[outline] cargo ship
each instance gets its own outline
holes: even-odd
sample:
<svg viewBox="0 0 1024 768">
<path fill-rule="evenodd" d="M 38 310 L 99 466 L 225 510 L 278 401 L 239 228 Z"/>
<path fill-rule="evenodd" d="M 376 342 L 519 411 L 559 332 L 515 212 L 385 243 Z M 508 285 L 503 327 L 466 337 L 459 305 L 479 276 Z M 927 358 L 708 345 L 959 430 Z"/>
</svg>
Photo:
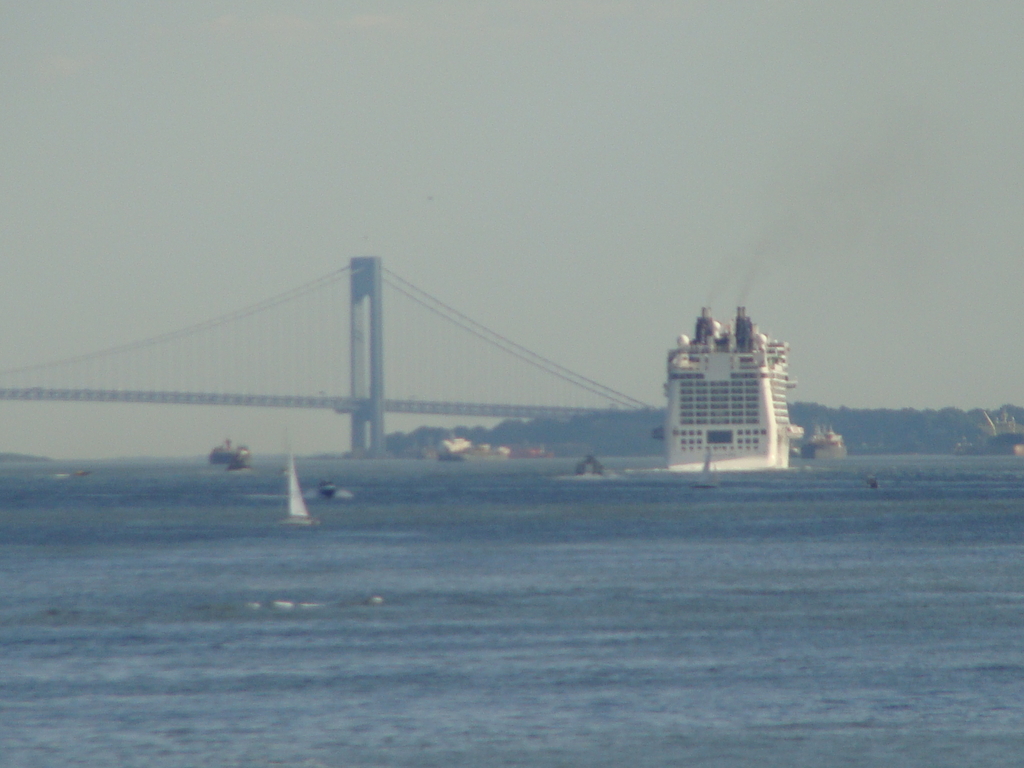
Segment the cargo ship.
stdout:
<svg viewBox="0 0 1024 768">
<path fill-rule="evenodd" d="M 215 465 L 225 465 L 228 470 L 248 469 L 251 465 L 251 453 L 246 446 L 233 446 L 231 439 L 226 439 L 223 445 L 217 446 L 212 449 L 208 457 L 209 463 Z"/>
<path fill-rule="evenodd" d="M 813 436 L 801 446 L 800 454 L 802 458 L 813 459 L 830 459 L 843 458 L 848 454 L 842 435 L 835 433 L 831 427 L 823 428 L 817 427 Z"/>
<path fill-rule="evenodd" d="M 702 471 L 708 459 L 716 471 L 750 471 L 788 468 L 791 440 L 801 437 L 804 431 L 789 421 L 787 393 L 795 384 L 788 375 L 789 344 L 768 338 L 747 315 L 744 307 L 738 307 L 735 318 L 724 324 L 714 319 L 710 308 L 705 307 L 697 319 L 693 338 L 681 334 L 675 347 L 668 351 L 666 393 L 668 404 L 664 429 L 667 467 L 673 471 Z"/>
<path fill-rule="evenodd" d="M 988 437 L 984 447 L 984 452 L 988 454 L 1024 456 L 1024 426 L 1017 424 L 1014 418 L 1004 411 L 1000 413 L 996 420 L 992 419 L 987 412 L 983 411 L 986 423 L 982 428 L 987 433 Z"/>
<path fill-rule="evenodd" d="M 456 437 L 441 441 L 437 458 L 446 461 L 463 461 L 507 459 L 511 456 L 511 449 L 502 445 L 495 448 L 485 443 L 475 444 L 465 438 Z"/>
</svg>

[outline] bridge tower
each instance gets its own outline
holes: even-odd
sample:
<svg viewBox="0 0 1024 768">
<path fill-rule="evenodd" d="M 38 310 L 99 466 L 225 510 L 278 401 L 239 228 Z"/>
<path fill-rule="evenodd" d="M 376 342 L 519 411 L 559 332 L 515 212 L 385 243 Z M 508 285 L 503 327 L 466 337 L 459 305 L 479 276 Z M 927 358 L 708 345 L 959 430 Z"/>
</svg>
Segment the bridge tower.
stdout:
<svg viewBox="0 0 1024 768">
<path fill-rule="evenodd" d="M 384 396 L 381 257 L 372 256 L 351 258 L 351 310 L 350 339 L 351 371 L 351 397 L 359 402 L 351 414 L 351 447 L 354 454 L 366 454 L 372 457 L 382 457 L 384 453 Z"/>
</svg>

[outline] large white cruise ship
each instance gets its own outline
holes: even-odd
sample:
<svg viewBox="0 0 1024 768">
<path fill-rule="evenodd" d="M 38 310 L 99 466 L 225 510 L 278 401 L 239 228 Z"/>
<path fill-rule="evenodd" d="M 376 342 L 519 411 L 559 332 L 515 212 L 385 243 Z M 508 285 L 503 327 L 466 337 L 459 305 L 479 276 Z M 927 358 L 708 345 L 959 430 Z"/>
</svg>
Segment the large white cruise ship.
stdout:
<svg viewBox="0 0 1024 768">
<path fill-rule="evenodd" d="M 716 471 L 745 471 L 788 468 L 791 439 L 802 435 L 802 429 L 789 424 L 787 390 L 795 385 L 788 378 L 788 344 L 770 339 L 759 331 L 747 316 L 743 307 L 739 307 L 734 321 L 725 325 L 713 319 L 710 309 L 705 307 L 696 323 L 694 339 L 680 335 L 677 347 L 668 352 L 667 415 L 664 430 L 668 469 L 676 471 L 701 471 L 708 458 Z"/>
</svg>

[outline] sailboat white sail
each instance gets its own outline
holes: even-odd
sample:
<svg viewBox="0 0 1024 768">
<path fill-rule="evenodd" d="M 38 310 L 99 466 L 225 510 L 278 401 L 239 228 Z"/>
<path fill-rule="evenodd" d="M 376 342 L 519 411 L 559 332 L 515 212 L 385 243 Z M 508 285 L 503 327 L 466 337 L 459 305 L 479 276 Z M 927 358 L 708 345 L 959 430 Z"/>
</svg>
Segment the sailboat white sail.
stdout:
<svg viewBox="0 0 1024 768">
<path fill-rule="evenodd" d="M 298 479 L 293 455 L 289 454 L 287 469 L 288 485 L 288 515 L 283 522 L 287 524 L 304 525 L 316 524 L 320 522 L 310 515 L 304 499 Z"/>
<path fill-rule="evenodd" d="M 718 482 L 717 473 L 712 470 L 711 452 L 709 448 L 706 454 L 704 465 L 699 479 L 692 484 L 692 488 L 714 488 L 718 486 Z"/>
</svg>

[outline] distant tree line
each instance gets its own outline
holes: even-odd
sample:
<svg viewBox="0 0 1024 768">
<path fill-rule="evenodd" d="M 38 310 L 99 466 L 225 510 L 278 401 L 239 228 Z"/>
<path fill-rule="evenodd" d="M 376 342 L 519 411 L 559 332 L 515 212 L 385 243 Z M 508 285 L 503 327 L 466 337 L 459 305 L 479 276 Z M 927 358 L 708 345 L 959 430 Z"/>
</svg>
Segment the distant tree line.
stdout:
<svg viewBox="0 0 1024 768">
<path fill-rule="evenodd" d="M 790 403 L 790 414 L 792 422 L 805 428 L 809 438 L 817 425 L 823 428 L 830 427 L 843 436 L 850 454 L 903 454 L 912 453 L 929 454 L 982 453 L 987 439 L 985 412 L 981 409 L 963 410 L 952 408 L 919 410 L 913 409 L 870 409 L 832 408 L 813 403 Z M 993 420 L 1002 412 L 1019 423 L 1024 422 L 1024 409 L 1010 404 L 987 411 Z"/>
<path fill-rule="evenodd" d="M 0 454 L 0 462 L 30 462 L 49 461 L 51 460 L 47 457 L 16 453 L 5 452 Z"/>
<path fill-rule="evenodd" d="M 478 442 L 524 449 L 539 448 L 559 456 L 579 456 L 591 453 L 606 456 L 640 456 L 661 454 L 663 443 L 650 435 L 664 423 L 664 409 L 596 414 L 565 419 L 507 420 L 490 429 L 482 427 L 458 427 L 454 428 L 422 427 L 408 433 L 392 433 L 386 437 L 387 451 L 394 456 L 421 456 L 435 450 L 442 440 L 455 436 Z M 789 405 L 791 420 L 804 428 L 809 438 L 817 427 L 830 428 L 843 435 L 850 454 L 942 454 L 982 452 L 987 438 L 985 414 L 981 408 L 965 411 L 954 408 L 935 410 L 834 408 L 814 403 L 796 402 Z M 1010 404 L 987 411 L 994 420 L 1001 412 L 1024 424 L 1024 409 Z"/>
<path fill-rule="evenodd" d="M 411 457 L 418 456 L 437 448 L 441 441 L 454 436 L 466 438 L 477 444 L 484 443 L 522 449 L 541 449 L 557 456 L 580 456 L 590 453 L 598 453 L 605 456 L 638 456 L 658 454 L 663 450 L 661 442 L 651 438 L 652 431 L 664 423 L 664 409 L 651 409 L 640 411 L 625 411 L 573 417 L 565 420 L 548 419 L 520 420 L 506 420 L 490 429 L 482 427 L 457 427 L 450 429 L 431 427 L 421 427 L 409 433 L 393 433 L 386 436 L 386 449 L 390 455 Z"/>
</svg>

